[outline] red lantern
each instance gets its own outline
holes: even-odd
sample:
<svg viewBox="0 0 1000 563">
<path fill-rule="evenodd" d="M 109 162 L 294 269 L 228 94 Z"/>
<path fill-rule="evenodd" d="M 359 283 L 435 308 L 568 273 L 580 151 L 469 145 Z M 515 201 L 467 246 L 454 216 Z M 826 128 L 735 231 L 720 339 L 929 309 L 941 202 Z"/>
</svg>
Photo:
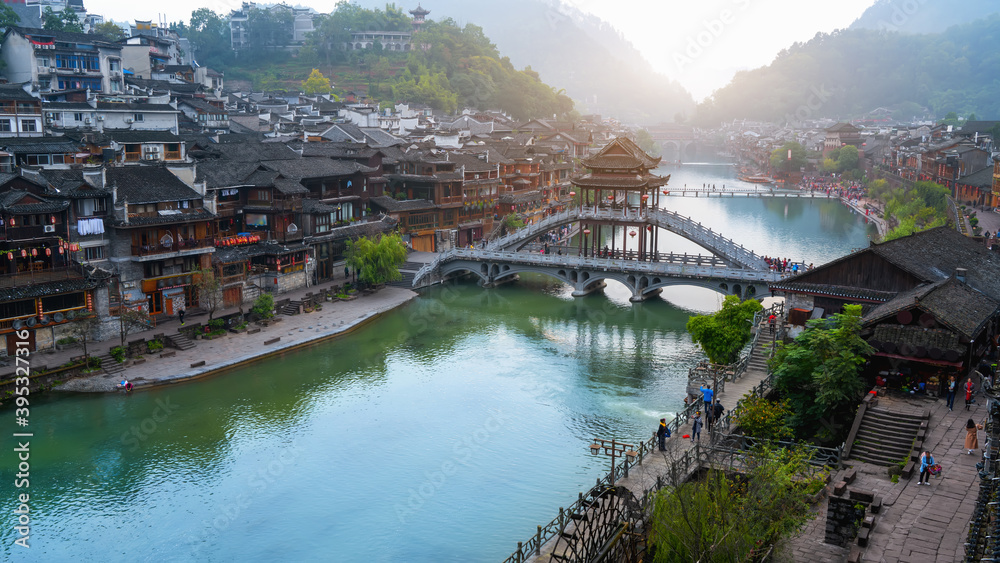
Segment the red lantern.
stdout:
<svg viewBox="0 0 1000 563">
<path fill-rule="evenodd" d="M 589 235 L 591 232 L 592 231 L 588 228 L 586 229 L 584 229 L 583 232 L 585 235 Z"/>
<path fill-rule="evenodd" d="M 664 190 L 662 191 L 663 195 L 668 195 L 670 191 Z"/>
<path fill-rule="evenodd" d="M 37 256 L 38 254 L 38 253 L 37 249 L 33 248 L 31 250 L 31 255 L 33 256 Z"/>
<path fill-rule="evenodd" d="M 51 248 L 46 248 L 45 251 L 46 256 L 51 256 Z"/>
<path fill-rule="evenodd" d="M 27 257 L 27 251 L 23 249 L 21 251 L 21 257 L 23 258 Z"/>
<path fill-rule="evenodd" d="M 642 194 L 641 199 L 646 200 L 650 197 L 649 196 L 648 194 Z"/>
<path fill-rule="evenodd" d="M 637 232 L 636 231 L 632 231 L 629 233 L 631 237 L 635 237 L 637 234 Z"/>
<path fill-rule="evenodd" d="M 614 199 L 614 196 L 612 195 L 608 195 L 607 198 L 609 201 Z"/>
<path fill-rule="evenodd" d="M 64 252 L 64 250 L 62 246 L 60 246 L 58 250 L 59 250 L 59 254 L 63 254 Z"/>
<path fill-rule="evenodd" d="M 72 245 L 71 243 L 70 250 L 74 252 L 80 251 L 79 250 L 79 245 L 75 243 L 73 243 Z"/>
<path fill-rule="evenodd" d="M 15 218 L 11 217 L 9 222 L 10 226 L 15 226 Z"/>
<path fill-rule="evenodd" d="M 14 259 L 14 255 L 12 252 L 8 252 L 7 255 L 7 256 L 9 260 L 13 260 Z"/>
<path fill-rule="evenodd" d="M 576 196 L 576 192 L 574 191 L 570 191 L 569 194 L 571 197 L 575 197 Z"/>
<path fill-rule="evenodd" d="M 57 223 L 56 222 L 56 218 L 55 215 L 52 215 L 50 218 L 50 222 L 53 224 Z"/>
</svg>

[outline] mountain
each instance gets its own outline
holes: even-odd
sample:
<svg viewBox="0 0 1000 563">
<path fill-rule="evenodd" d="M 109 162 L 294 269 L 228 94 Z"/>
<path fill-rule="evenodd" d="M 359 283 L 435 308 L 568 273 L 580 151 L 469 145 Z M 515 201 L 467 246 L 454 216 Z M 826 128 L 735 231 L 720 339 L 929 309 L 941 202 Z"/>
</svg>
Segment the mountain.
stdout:
<svg viewBox="0 0 1000 563">
<path fill-rule="evenodd" d="M 858 117 L 882 106 L 897 110 L 892 118 L 909 120 L 924 107 L 936 118 L 953 111 L 962 116 L 974 111 L 980 119 L 997 119 L 1000 115 L 1000 57 L 1000 13 L 987 18 L 956 26 L 935 34 L 914 34 L 868 29 L 850 29 L 821 34 L 804 44 L 798 43 L 780 53 L 769 66 L 738 73 L 729 84 L 699 106 L 695 117 L 702 124 L 713 124 L 737 118 L 763 119 L 782 122 L 827 117 L 842 119 Z"/>
<path fill-rule="evenodd" d="M 901 32 L 906 33 L 935 33 L 954 25 L 966 24 L 1000 11 L 1000 4 L 995 0 L 879 0 L 870 7 L 851 25 L 849 29 L 869 29 Z"/>
<path fill-rule="evenodd" d="M 689 115 L 696 106 L 690 93 L 677 83 L 654 71 L 638 51 L 615 29 L 604 21 L 562 4 L 557 0 L 506 0 L 502 2 L 481 0 L 429 0 L 423 7 L 431 11 L 427 19 L 440 20 L 451 17 L 460 25 L 477 24 L 518 69 L 529 65 L 546 83 L 565 90 L 574 100 L 580 113 L 598 113 L 637 123 L 653 123 L 672 120 L 678 113 Z M 355 3 L 363 7 L 382 8 L 385 0 L 361 0 Z M 417 6 L 405 6 L 404 11 Z"/>
</svg>

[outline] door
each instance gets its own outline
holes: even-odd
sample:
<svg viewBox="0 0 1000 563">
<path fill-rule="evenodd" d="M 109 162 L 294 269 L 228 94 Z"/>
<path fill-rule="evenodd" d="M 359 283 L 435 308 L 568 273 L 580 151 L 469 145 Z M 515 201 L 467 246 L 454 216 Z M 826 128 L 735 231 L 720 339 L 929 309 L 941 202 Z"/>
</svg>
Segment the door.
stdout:
<svg viewBox="0 0 1000 563">
<path fill-rule="evenodd" d="M 26 342 L 24 340 L 18 337 L 15 330 L 14 332 L 7 333 L 6 338 L 7 352 L 9 357 L 13 358 L 16 354 L 17 347 L 19 342 Z M 28 330 L 27 349 L 32 352 L 35 351 L 35 330 Z"/>
<path fill-rule="evenodd" d="M 171 316 L 174 314 L 173 305 L 173 298 L 164 298 L 164 313 L 169 316 Z"/>
</svg>

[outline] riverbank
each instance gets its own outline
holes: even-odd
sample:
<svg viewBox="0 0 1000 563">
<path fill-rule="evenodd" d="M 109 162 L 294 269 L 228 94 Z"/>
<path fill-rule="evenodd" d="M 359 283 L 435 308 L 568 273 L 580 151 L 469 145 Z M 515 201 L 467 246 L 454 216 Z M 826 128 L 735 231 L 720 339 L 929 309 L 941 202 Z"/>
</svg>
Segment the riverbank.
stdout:
<svg viewBox="0 0 1000 563">
<path fill-rule="evenodd" d="M 198 340 L 195 347 L 188 350 L 165 349 L 169 357 L 150 355 L 144 363 L 127 367 L 123 374 L 111 375 L 101 372 L 70 380 L 54 388 L 53 391 L 95 393 L 117 392 L 116 384 L 123 378 L 132 382 L 136 390 L 174 384 L 206 377 L 249 363 L 348 334 L 372 321 L 382 314 L 405 304 L 418 295 L 410 289 L 387 287 L 375 293 L 352 300 L 324 304 L 321 311 L 289 316 L 280 316 L 280 321 L 262 328 L 256 333 L 229 334 L 214 340 Z M 82 353 L 80 348 L 66 351 L 38 355 L 49 365 L 58 365 L 63 360 Z M 180 322 L 171 321 L 153 329 L 131 335 L 129 339 L 152 338 L 153 333 L 175 332 Z M 91 345 L 91 352 L 115 346 L 117 342 L 109 341 Z M 281 296 L 295 299 L 299 297 L 293 292 Z M 188 320 L 196 322 L 203 319 L 196 317 Z"/>
</svg>

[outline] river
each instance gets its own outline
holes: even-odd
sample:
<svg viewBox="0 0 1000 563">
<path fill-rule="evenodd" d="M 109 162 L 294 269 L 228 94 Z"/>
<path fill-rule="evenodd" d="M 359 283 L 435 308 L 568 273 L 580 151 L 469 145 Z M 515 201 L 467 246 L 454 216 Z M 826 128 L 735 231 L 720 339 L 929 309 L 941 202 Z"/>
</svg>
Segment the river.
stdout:
<svg viewBox="0 0 1000 563">
<path fill-rule="evenodd" d="M 608 459 L 592 457 L 587 446 L 595 436 L 637 440 L 650 435 L 658 418 L 679 409 L 689 366 L 701 356 L 683 330 L 689 314 L 717 309 L 722 296 L 700 288 L 668 288 L 659 298 L 633 306 L 624 287 L 611 283 L 604 293 L 573 299 L 569 288 L 542 277 L 525 276 L 519 283 L 487 291 L 465 281 L 425 290 L 419 298 L 350 336 L 201 381 L 125 396 L 69 396 L 56 393 L 32 398 L 30 550 L 13 545 L 15 496 L 13 440 L 4 438 L 0 495 L 4 516 L 2 559 L 17 561 L 238 561 L 499 561 L 607 470 Z M 670 198 L 667 205 L 762 253 L 821 264 L 867 244 L 870 231 L 863 219 L 833 200 Z M 672 184 L 737 183 L 730 165 L 688 165 L 666 168 Z M 697 247 L 674 236 L 660 240 L 676 252 L 698 252 Z"/>
</svg>

